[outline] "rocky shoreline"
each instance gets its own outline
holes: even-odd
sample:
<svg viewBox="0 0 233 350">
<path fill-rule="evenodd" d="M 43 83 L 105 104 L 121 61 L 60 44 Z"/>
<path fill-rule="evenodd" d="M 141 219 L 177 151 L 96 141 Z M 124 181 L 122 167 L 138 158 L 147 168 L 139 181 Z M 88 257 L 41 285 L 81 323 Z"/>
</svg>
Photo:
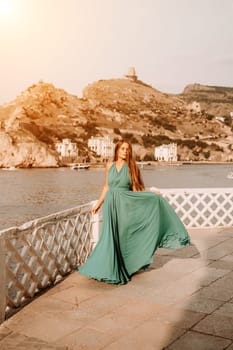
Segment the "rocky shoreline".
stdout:
<svg viewBox="0 0 233 350">
<path fill-rule="evenodd" d="M 138 165 L 141 169 L 147 169 L 159 166 L 171 166 L 192 165 L 233 165 L 233 161 L 224 161 L 220 162 L 212 161 L 191 161 L 169 162 L 161 161 L 159 162 L 155 161 L 152 161 L 148 162 L 139 162 Z M 16 166 L 0 167 L 0 170 L 5 170 L 12 171 L 20 169 L 47 169 L 68 168 L 72 168 L 72 166 L 64 165 L 51 166 L 47 165 L 48 166 L 33 166 L 35 167 L 27 166 Z M 105 168 L 106 163 L 88 163 L 89 169 L 94 169 Z M 89 170 L 87 169 L 76 169 L 79 171 Z M 83 163 L 83 164 L 87 164 L 87 163 Z"/>
</svg>

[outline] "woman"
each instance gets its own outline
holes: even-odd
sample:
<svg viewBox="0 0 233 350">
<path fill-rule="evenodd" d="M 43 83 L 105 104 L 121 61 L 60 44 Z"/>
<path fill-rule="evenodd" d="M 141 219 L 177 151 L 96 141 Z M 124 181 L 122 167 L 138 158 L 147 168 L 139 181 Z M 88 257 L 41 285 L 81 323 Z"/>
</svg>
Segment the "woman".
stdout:
<svg viewBox="0 0 233 350">
<path fill-rule="evenodd" d="M 163 197 L 156 193 L 146 192 L 139 170 L 133 158 L 131 145 L 128 141 L 120 140 L 115 147 L 114 161 L 107 164 L 106 169 L 105 184 L 103 190 L 97 203 L 92 210 L 93 214 L 97 213 L 103 203 L 103 221 L 100 238 L 95 248 L 83 266 L 78 269 L 80 273 L 89 277 L 102 281 L 115 284 L 124 284 L 128 282 L 133 274 L 139 270 L 145 268 L 152 263 L 155 250 L 159 247 L 170 248 L 178 248 L 189 244 L 189 236 L 184 226 L 172 208 Z"/>
</svg>

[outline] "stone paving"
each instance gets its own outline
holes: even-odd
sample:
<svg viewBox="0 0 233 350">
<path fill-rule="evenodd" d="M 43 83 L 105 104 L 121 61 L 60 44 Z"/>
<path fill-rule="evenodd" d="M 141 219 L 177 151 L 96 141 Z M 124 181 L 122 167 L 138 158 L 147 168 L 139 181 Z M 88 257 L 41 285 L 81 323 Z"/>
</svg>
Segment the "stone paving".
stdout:
<svg viewBox="0 0 233 350">
<path fill-rule="evenodd" d="M 233 228 L 225 229 L 207 229 L 189 230 L 193 245 L 177 250 L 158 249 L 156 253 L 154 262 L 148 271 L 137 273 L 127 285 L 115 286 L 91 280 L 74 272 L 61 282 L 34 300 L 0 326 L 0 350 L 53 350 L 98 350 L 102 349 L 111 350 L 214 350 L 233 350 Z"/>
</svg>

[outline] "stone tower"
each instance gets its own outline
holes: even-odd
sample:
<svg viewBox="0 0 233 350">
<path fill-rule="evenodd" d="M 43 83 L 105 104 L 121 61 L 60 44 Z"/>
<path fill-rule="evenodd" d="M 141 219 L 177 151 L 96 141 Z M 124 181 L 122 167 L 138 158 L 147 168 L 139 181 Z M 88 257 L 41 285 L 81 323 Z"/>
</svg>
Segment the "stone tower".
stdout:
<svg viewBox="0 0 233 350">
<path fill-rule="evenodd" d="M 127 74 L 123 76 L 126 78 L 133 81 L 137 81 L 137 77 L 138 78 L 136 74 L 135 68 L 134 67 L 130 67 Z"/>
</svg>

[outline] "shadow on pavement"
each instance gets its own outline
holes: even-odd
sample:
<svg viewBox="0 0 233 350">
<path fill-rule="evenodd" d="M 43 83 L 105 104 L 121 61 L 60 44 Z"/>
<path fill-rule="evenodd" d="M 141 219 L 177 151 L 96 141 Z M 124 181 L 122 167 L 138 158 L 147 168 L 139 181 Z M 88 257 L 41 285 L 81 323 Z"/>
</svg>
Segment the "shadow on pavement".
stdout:
<svg viewBox="0 0 233 350">
<path fill-rule="evenodd" d="M 222 350 L 224 349 L 233 350 L 233 227 L 228 229 L 200 230 L 191 232 L 192 246 L 172 252 L 158 252 L 159 258 L 152 266 L 152 268 L 162 268 L 167 271 L 165 264 L 173 263 L 176 264 L 180 258 L 184 258 L 183 263 L 183 270 L 181 270 L 176 280 L 177 288 L 173 282 L 169 285 L 175 287 L 169 291 L 174 294 L 174 300 L 167 298 L 163 303 L 169 306 L 169 313 L 164 312 L 160 319 L 162 322 L 166 322 L 172 326 L 171 330 L 166 336 L 161 349 L 166 350 Z M 173 258 L 179 259 L 175 262 L 170 260 Z M 197 264 L 192 263 L 194 258 Z M 177 330 L 181 331 L 180 335 Z"/>
</svg>

